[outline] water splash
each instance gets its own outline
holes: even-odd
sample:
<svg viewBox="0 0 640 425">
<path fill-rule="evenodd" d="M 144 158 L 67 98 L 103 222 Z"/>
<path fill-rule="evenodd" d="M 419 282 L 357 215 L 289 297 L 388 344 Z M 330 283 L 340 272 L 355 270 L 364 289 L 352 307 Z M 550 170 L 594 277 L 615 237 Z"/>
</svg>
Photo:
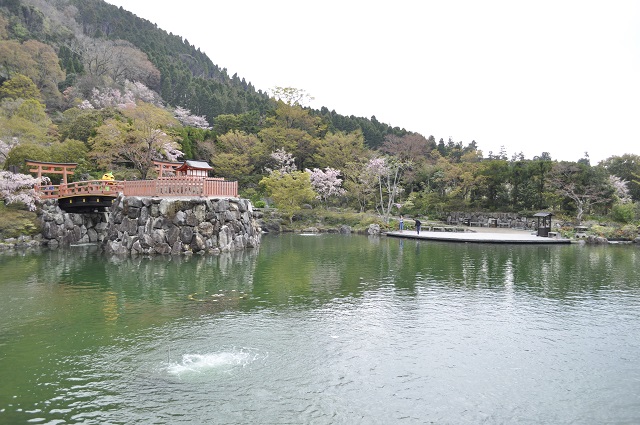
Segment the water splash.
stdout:
<svg viewBox="0 0 640 425">
<path fill-rule="evenodd" d="M 255 360 L 255 356 L 246 351 L 233 351 L 229 352 L 221 352 L 202 354 L 184 354 L 180 362 L 168 363 L 167 372 L 172 375 L 178 376 L 207 374 L 213 372 L 228 372 L 237 367 L 244 367 Z"/>
</svg>

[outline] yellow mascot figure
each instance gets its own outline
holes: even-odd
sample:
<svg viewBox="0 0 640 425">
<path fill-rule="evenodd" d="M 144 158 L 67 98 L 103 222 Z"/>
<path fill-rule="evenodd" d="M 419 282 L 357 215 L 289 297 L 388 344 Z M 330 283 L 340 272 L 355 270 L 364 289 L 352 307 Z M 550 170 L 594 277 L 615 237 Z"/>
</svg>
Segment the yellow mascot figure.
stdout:
<svg viewBox="0 0 640 425">
<path fill-rule="evenodd" d="M 101 179 L 101 180 L 105 182 L 103 187 L 102 190 L 105 191 L 110 191 L 110 186 L 111 182 L 115 180 L 113 175 L 112 172 L 106 172 L 108 173 L 104 173 Z"/>
</svg>

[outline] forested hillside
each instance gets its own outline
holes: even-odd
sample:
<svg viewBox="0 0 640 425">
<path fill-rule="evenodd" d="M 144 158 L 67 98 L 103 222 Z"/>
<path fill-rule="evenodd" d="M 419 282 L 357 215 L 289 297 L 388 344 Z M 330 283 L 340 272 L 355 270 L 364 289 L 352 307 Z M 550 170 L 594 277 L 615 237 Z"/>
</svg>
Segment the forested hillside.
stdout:
<svg viewBox="0 0 640 425">
<path fill-rule="evenodd" d="M 576 217 L 578 221 L 591 214 L 626 222 L 637 220 L 640 195 L 640 156 L 632 154 L 610 158 L 594 166 L 587 157 L 577 162 L 558 162 L 545 152 L 530 160 L 518 154 L 509 159 L 502 153 L 484 155 L 474 141 L 438 140 L 380 122 L 374 117 L 343 116 L 326 107 L 316 110 L 308 108 L 309 93 L 293 88 L 257 88 L 237 75 L 230 76 L 194 45 L 125 10 L 99 0 L 0 0 L 0 167 L 24 172 L 25 159 L 79 163 L 75 179 L 97 178 L 109 170 L 121 179 L 152 178 L 152 160 L 202 159 L 212 164 L 217 176 L 239 181 L 242 195 L 261 202 L 266 200 L 284 209 L 288 203 L 290 219 L 302 203 L 376 211 L 386 217 L 399 213 L 444 215 L 447 211 L 472 209 L 529 212 L 547 208 Z"/>
</svg>

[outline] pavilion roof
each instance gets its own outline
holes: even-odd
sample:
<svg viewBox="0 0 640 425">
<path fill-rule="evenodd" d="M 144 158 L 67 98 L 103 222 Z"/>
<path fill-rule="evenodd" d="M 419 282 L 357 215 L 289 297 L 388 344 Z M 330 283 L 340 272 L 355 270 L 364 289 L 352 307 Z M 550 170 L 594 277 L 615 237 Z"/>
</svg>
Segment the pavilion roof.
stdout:
<svg viewBox="0 0 640 425">
<path fill-rule="evenodd" d="M 187 160 L 179 167 L 175 169 L 178 171 L 183 171 L 189 169 L 209 170 L 213 170 L 213 169 L 208 163 L 203 161 L 199 161 Z"/>
</svg>

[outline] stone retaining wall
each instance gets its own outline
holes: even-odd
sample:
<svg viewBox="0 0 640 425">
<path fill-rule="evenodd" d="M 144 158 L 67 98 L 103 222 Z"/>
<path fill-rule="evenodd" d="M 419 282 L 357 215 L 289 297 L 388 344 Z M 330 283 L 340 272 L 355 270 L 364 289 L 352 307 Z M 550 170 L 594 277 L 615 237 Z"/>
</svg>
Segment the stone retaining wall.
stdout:
<svg viewBox="0 0 640 425">
<path fill-rule="evenodd" d="M 108 213 L 76 214 L 62 211 L 55 200 L 44 201 L 39 207 L 39 219 L 43 234 L 37 243 L 53 248 L 75 244 L 93 243 L 103 245 L 107 253 L 120 255 L 135 254 L 170 254 L 215 253 L 259 247 L 261 232 L 253 216 L 252 204 L 247 200 L 236 198 L 172 198 L 128 197 L 120 194 Z"/>
<path fill-rule="evenodd" d="M 493 213 L 483 212 L 450 212 L 447 217 L 447 223 L 458 225 L 463 224 L 466 220 L 473 223 L 482 223 L 483 226 L 487 226 L 490 219 L 494 219 L 505 227 L 514 228 L 530 229 L 532 230 L 536 228 L 537 224 L 537 219 L 529 217 L 522 217 L 515 213 L 503 213 L 497 212 Z"/>
<path fill-rule="evenodd" d="M 80 214 L 66 213 L 59 208 L 56 200 L 44 200 L 38 210 L 39 218 L 42 229 L 42 244 L 54 249 L 60 246 L 67 246 L 72 244 L 95 243 L 104 242 L 108 225 L 108 214 L 104 213 Z"/>
<path fill-rule="evenodd" d="M 259 246 L 261 233 L 255 221 L 251 204 L 247 199 L 231 198 L 172 198 L 126 197 L 120 194 L 111 208 L 111 215 L 106 233 L 105 252 L 119 255 L 134 254 L 170 254 L 215 253 L 245 249 Z"/>
</svg>

